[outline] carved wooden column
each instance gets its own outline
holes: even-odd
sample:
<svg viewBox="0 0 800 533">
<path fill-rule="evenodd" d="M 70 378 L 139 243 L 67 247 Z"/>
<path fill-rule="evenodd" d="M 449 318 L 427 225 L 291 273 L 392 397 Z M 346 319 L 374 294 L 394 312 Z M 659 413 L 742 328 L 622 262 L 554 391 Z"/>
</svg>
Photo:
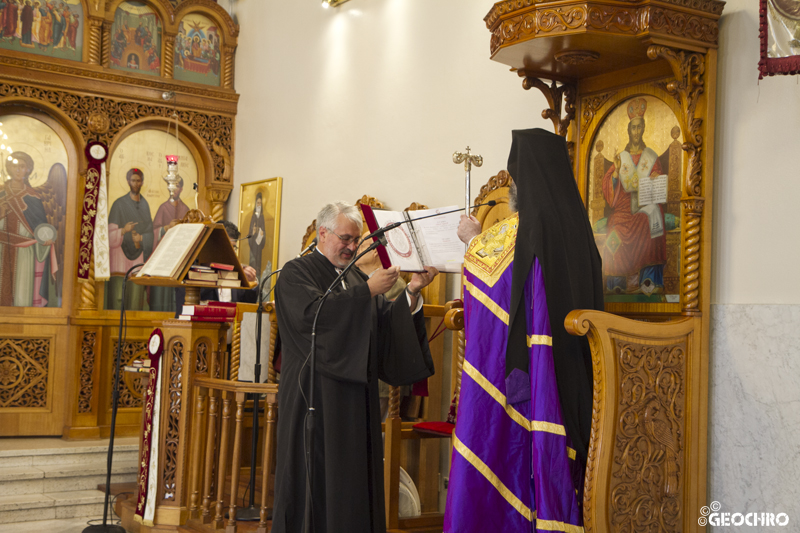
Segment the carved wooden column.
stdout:
<svg viewBox="0 0 800 533">
<path fill-rule="evenodd" d="M 704 128 L 702 116 L 698 111 L 698 105 L 704 90 L 705 55 L 674 50 L 668 47 L 655 45 L 648 48 L 647 54 L 650 59 L 663 58 L 668 62 L 673 71 L 676 80 L 666 83 L 665 89 L 680 101 L 683 114 L 681 121 L 685 141 L 682 146 L 689 156 L 684 187 L 684 195 L 681 201 L 683 208 L 683 287 L 681 301 L 682 315 L 702 315 L 701 306 L 701 234 L 703 210 L 705 202 L 702 183 L 703 172 L 701 155 L 703 150 Z"/>
<path fill-rule="evenodd" d="M 84 311 L 92 311 L 96 309 L 96 284 L 94 278 L 94 258 L 92 253 L 89 272 L 87 280 L 82 280 L 79 282 L 80 290 L 80 302 L 77 309 Z"/>
<path fill-rule="evenodd" d="M 90 16 L 89 21 L 90 23 L 88 64 L 98 65 L 101 64 L 102 55 L 103 33 L 103 19 L 91 17 Z"/>
<path fill-rule="evenodd" d="M 207 189 L 206 196 L 210 206 L 210 215 L 213 221 L 218 222 L 223 219 L 226 202 L 230 193 L 230 189 Z"/>
<path fill-rule="evenodd" d="M 102 66 L 109 69 L 110 63 L 111 39 L 112 39 L 111 32 L 112 31 L 113 21 L 105 20 L 104 19 L 102 29 L 102 49 L 101 54 L 102 60 Z"/>
<path fill-rule="evenodd" d="M 175 39 L 175 35 L 167 34 L 165 36 L 164 71 L 163 78 L 172 79 L 174 74 L 174 61 Z"/>
<path fill-rule="evenodd" d="M 234 72 L 235 46 L 223 46 L 223 73 L 222 87 L 226 89 L 233 89 Z"/>
</svg>

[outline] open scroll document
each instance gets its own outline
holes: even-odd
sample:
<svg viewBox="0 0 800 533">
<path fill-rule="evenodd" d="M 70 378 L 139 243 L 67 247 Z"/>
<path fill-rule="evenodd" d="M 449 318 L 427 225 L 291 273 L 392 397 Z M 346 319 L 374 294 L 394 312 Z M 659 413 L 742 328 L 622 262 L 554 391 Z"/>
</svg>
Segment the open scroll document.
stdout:
<svg viewBox="0 0 800 533">
<path fill-rule="evenodd" d="M 453 206 L 424 210 L 399 212 L 384 210 L 374 210 L 369 206 L 362 204 L 362 208 L 370 233 L 389 224 L 405 220 L 408 222 L 386 233 L 387 245 L 378 247 L 378 252 L 384 267 L 399 266 L 402 271 L 411 272 L 423 272 L 425 266 L 433 266 L 441 272 L 460 272 L 463 264 L 465 249 L 464 245 L 457 236 L 457 229 L 462 211 L 458 211 L 422 219 L 428 216 L 455 210 L 458 206 Z"/>
<path fill-rule="evenodd" d="M 147 276 L 164 277 L 175 277 L 203 234 L 205 227 L 204 223 L 184 223 L 176 225 L 166 232 L 144 267 L 140 271 L 137 277 Z"/>
</svg>

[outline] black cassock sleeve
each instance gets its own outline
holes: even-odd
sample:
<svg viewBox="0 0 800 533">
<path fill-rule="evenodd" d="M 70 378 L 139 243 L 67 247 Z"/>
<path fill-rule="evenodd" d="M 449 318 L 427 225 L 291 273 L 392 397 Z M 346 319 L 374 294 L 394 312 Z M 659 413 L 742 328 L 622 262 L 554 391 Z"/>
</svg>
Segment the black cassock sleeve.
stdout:
<svg viewBox="0 0 800 533">
<path fill-rule="evenodd" d="M 369 351 L 371 316 L 371 299 L 368 285 L 362 283 L 345 290 L 341 287 L 336 287 L 324 304 L 317 321 L 316 371 L 329 378 L 366 384 Z M 279 318 L 280 334 L 285 347 L 295 348 L 283 350 L 283 358 L 296 357 L 301 359 L 290 363 L 301 365 L 310 352 L 311 345 L 310 340 L 314 317 L 325 291 L 335 277 L 335 271 L 328 272 L 315 261 L 294 260 L 285 265 L 276 287 L 276 302 Z M 291 362 L 284 359 L 283 366 Z"/>
<path fill-rule="evenodd" d="M 409 385 L 431 376 L 435 372 L 428 342 L 423 311 L 411 315 L 406 296 L 403 294 L 392 303 L 382 296 L 378 298 L 379 324 L 379 349 L 378 370 L 380 379 L 393 386 Z"/>
<path fill-rule="evenodd" d="M 377 355 L 377 370 L 380 378 L 393 385 L 411 384 L 433 374 L 433 365 L 427 341 L 423 316 L 421 312 L 412 317 L 406 298 L 402 297 L 391 303 L 382 296 L 372 298 L 367 284 L 361 275 L 353 272 L 347 278 L 348 288 L 336 287 L 323 305 L 317 324 L 317 339 L 316 368 L 319 373 L 333 379 L 367 384 L 371 370 L 369 360 L 371 344 Z M 310 335 L 315 315 L 324 292 L 336 277 L 335 271 L 327 266 L 325 257 L 312 257 L 289 262 L 285 265 L 276 288 L 276 303 L 279 313 L 280 334 L 285 347 L 293 347 L 282 351 L 284 357 L 302 357 L 294 364 L 301 364 L 310 351 Z"/>
</svg>

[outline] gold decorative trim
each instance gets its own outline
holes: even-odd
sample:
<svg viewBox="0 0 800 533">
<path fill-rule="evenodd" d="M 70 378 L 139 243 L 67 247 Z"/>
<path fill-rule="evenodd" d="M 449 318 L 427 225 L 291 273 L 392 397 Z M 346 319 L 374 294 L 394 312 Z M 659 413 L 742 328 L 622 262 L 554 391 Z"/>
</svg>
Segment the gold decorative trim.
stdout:
<svg viewBox="0 0 800 533">
<path fill-rule="evenodd" d="M 507 398 L 484 376 L 466 359 L 463 364 L 463 370 L 469 376 L 488 394 L 503 407 L 507 414 L 518 424 L 528 431 L 536 431 L 550 433 L 562 436 L 566 436 L 566 431 L 564 426 L 559 424 L 543 421 L 532 421 L 527 419 L 511 405 L 507 403 Z"/>
<path fill-rule="evenodd" d="M 455 450 L 477 470 L 485 477 L 506 500 L 513 507 L 523 516 L 529 521 L 533 521 L 534 514 L 529 507 L 525 506 L 519 498 L 509 489 L 502 482 L 482 460 L 473 452 L 454 434 L 453 442 Z"/>
<path fill-rule="evenodd" d="M 503 309 L 486 294 L 470 282 L 465 280 L 464 284 L 465 290 L 469 292 L 473 297 L 481 303 L 507 326 L 509 322 L 509 314 Z"/>
<path fill-rule="evenodd" d="M 544 520 L 537 518 L 536 521 L 536 530 L 551 531 L 555 531 L 567 533 L 583 533 L 584 529 L 583 527 L 565 523 L 560 521 Z"/>
<path fill-rule="evenodd" d="M 552 337 L 547 335 L 531 335 L 527 337 L 527 346 L 531 347 L 534 345 L 541 345 L 552 346 Z"/>
</svg>

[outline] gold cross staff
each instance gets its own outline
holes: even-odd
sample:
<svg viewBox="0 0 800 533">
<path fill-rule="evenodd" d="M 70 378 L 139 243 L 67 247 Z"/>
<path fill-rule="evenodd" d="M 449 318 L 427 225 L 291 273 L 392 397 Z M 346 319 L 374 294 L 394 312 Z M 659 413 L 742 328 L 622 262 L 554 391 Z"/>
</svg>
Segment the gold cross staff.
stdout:
<svg viewBox="0 0 800 533">
<path fill-rule="evenodd" d="M 453 155 L 453 162 L 457 164 L 464 163 L 465 173 L 465 189 L 466 187 L 465 199 L 466 215 L 470 216 L 469 209 L 471 205 L 470 183 L 471 167 L 473 163 L 477 167 L 481 167 L 483 163 L 483 158 L 479 155 L 470 153 L 470 148 L 468 145 L 465 152 L 455 152 Z"/>
</svg>

